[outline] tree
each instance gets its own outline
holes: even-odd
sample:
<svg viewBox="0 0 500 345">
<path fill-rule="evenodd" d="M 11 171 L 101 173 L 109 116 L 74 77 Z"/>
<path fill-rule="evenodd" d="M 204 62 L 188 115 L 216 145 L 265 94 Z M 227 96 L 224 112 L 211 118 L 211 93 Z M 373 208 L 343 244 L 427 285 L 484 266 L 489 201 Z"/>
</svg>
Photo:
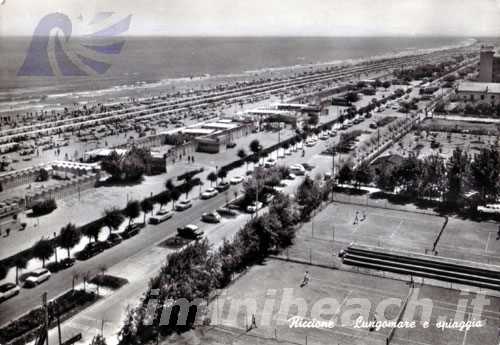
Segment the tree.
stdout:
<svg viewBox="0 0 500 345">
<path fill-rule="evenodd" d="M 142 212 L 144 213 L 144 218 L 143 222 L 145 225 L 146 221 L 146 217 L 147 213 L 152 212 L 154 207 L 154 205 L 151 199 L 147 198 L 143 200 L 142 200 L 140 204 Z"/>
<path fill-rule="evenodd" d="M 498 193 L 498 183 L 500 172 L 500 158 L 496 149 L 492 147 L 488 149 L 483 149 L 477 154 L 475 156 L 470 166 L 472 186 L 480 192 L 480 199 L 483 203 L 488 200 L 496 200 Z"/>
<path fill-rule="evenodd" d="M 27 266 L 28 261 L 25 257 L 19 256 L 18 255 L 14 261 L 14 265 L 16 269 L 16 284 L 19 284 L 19 270 L 25 269 Z"/>
<path fill-rule="evenodd" d="M 172 191 L 175 187 L 172 180 L 170 179 L 168 179 L 165 184 L 165 186 L 168 191 Z"/>
<path fill-rule="evenodd" d="M 67 225 L 61 228 L 58 239 L 60 247 L 66 249 L 67 251 L 68 258 L 70 258 L 70 250 L 74 247 L 80 242 L 81 238 L 81 233 L 74 224 L 68 223 Z"/>
<path fill-rule="evenodd" d="M 164 205 L 169 204 L 167 203 L 171 201 L 171 192 L 168 190 L 161 193 L 157 196 L 157 201 L 160 205 L 160 208 L 163 208 Z"/>
<path fill-rule="evenodd" d="M 227 176 L 227 170 L 223 169 L 219 169 L 218 174 L 217 172 L 217 177 L 221 179 L 221 182 L 223 182 L 224 178 L 228 177 Z"/>
<path fill-rule="evenodd" d="M 449 204 L 456 205 L 462 200 L 463 200 L 465 183 L 465 178 L 470 166 L 470 160 L 467 154 L 457 147 L 453 152 L 446 165 L 446 188 L 445 199 Z"/>
<path fill-rule="evenodd" d="M 93 222 L 91 223 L 86 225 L 82 227 L 82 234 L 88 238 L 90 242 L 93 238 L 97 243 L 99 235 L 101 231 L 101 224 L 98 222 Z"/>
<path fill-rule="evenodd" d="M 353 177 L 353 172 L 351 168 L 348 164 L 345 164 L 340 170 L 337 177 L 339 184 L 344 184 L 349 183 L 352 181 Z"/>
<path fill-rule="evenodd" d="M 33 247 L 33 256 L 38 259 L 43 261 L 42 262 L 42 267 L 45 267 L 45 261 L 49 259 L 54 253 L 54 247 L 51 242 L 50 240 L 42 239 L 41 238 Z"/>
<path fill-rule="evenodd" d="M 0 265 L 0 279 L 4 279 L 6 276 L 8 272 L 8 268 L 6 266 L 2 265 Z"/>
<path fill-rule="evenodd" d="M 256 155 L 261 152 L 262 147 L 260 144 L 259 140 L 255 139 L 250 142 L 249 147 L 250 151 L 255 155 Z"/>
<path fill-rule="evenodd" d="M 124 215 L 129 218 L 129 227 L 132 223 L 133 219 L 137 218 L 140 215 L 141 209 L 139 201 L 135 200 L 130 200 L 127 204 L 124 210 Z"/>
<path fill-rule="evenodd" d="M 246 159 L 248 155 L 247 155 L 246 151 L 242 148 L 238 150 L 237 154 L 240 159 L 245 161 L 246 165 L 246 171 L 248 171 L 248 163 L 249 163 L 248 159 Z"/>
<path fill-rule="evenodd" d="M 175 204 L 179 199 L 181 195 L 181 193 L 178 188 L 174 188 L 171 192 L 172 208 L 175 208 Z"/>
<path fill-rule="evenodd" d="M 216 173 L 214 172 L 210 172 L 207 177 L 207 178 L 210 182 L 210 186 L 212 186 L 213 182 L 217 181 L 218 178 Z"/>
<path fill-rule="evenodd" d="M 109 235 L 114 230 L 120 229 L 119 228 L 122 223 L 124 219 L 124 217 L 120 210 L 116 208 L 112 208 L 110 209 L 106 209 L 104 212 L 104 216 L 103 220 L 104 224 L 109 230 Z"/>
<path fill-rule="evenodd" d="M 373 178 L 370 167 L 369 167 L 367 163 L 363 163 L 357 167 L 354 172 L 353 177 L 353 178 L 355 182 L 355 186 L 358 190 L 360 186 L 362 184 L 366 185 L 370 183 L 371 182 Z"/>
<path fill-rule="evenodd" d="M 417 195 L 419 188 L 419 183 L 421 179 L 422 173 L 422 164 L 414 154 L 410 154 L 410 156 L 404 159 L 399 167 L 393 171 L 394 175 L 396 181 L 398 186 L 403 186 L 402 191 L 410 195 Z"/>
</svg>

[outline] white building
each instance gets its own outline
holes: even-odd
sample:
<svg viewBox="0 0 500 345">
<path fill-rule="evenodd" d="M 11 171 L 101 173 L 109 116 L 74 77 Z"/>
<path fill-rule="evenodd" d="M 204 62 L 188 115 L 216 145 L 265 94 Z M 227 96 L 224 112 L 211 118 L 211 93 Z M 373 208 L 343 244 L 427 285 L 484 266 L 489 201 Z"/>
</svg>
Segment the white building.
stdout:
<svg viewBox="0 0 500 345">
<path fill-rule="evenodd" d="M 500 83 L 469 82 L 461 82 L 457 89 L 457 94 L 460 100 L 467 102 L 486 102 L 492 104 L 500 104 Z"/>
</svg>

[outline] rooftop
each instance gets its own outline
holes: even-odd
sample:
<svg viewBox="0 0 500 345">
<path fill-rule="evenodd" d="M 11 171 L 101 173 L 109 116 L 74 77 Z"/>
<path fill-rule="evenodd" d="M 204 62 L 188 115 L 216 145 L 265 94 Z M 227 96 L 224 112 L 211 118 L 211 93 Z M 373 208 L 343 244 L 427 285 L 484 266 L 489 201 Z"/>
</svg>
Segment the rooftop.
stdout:
<svg viewBox="0 0 500 345">
<path fill-rule="evenodd" d="M 493 83 L 473 82 L 461 82 L 458 87 L 457 91 L 460 92 L 472 92 L 487 93 L 491 93 L 500 94 L 500 83 Z"/>
</svg>

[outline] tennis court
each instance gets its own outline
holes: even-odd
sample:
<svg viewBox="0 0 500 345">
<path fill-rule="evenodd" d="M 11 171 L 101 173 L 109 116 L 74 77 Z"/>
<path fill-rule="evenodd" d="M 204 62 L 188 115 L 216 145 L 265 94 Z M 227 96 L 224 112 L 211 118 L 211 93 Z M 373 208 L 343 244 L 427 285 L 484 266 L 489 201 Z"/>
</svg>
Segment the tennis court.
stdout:
<svg viewBox="0 0 500 345">
<path fill-rule="evenodd" d="M 442 330 L 435 327 L 438 320 L 454 318 L 457 310 L 465 310 L 466 319 L 472 312 L 471 302 L 465 309 L 459 307 L 459 299 L 465 297 L 457 291 L 443 288 L 427 286 L 418 286 L 413 289 L 405 309 L 402 309 L 411 289 L 408 283 L 396 280 L 271 259 L 259 266 L 255 266 L 228 288 L 215 300 L 211 303 L 212 326 L 241 330 L 241 334 L 258 338 L 260 343 L 321 344 L 359 345 L 364 344 L 385 344 L 393 328 L 389 326 L 377 330 L 355 327 L 355 320 L 360 316 L 367 321 L 395 320 L 400 316 L 402 321 L 416 321 L 416 327 L 412 329 L 396 329 L 392 335 L 391 344 L 438 345 L 468 344 L 472 345 L 495 344 L 499 319 L 500 299 L 491 297 L 485 312 L 481 314 L 481 319 L 487 320 L 484 327 L 473 329 L 465 332 L 449 329 Z M 319 319 L 334 320 L 337 324 L 332 328 L 290 328 L 290 317 L 301 315 L 305 321 Z M 420 322 L 424 315 L 418 304 L 423 299 L 431 299 L 430 328 L 422 329 Z M 310 281 L 306 286 L 300 287 L 305 271 L 309 271 Z M 247 331 L 252 322 L 252 315 L 256 316 L 256 326 Z M 470 301 L 475 295 L 471 294 L 467 297 Z M 263 339 L 270 339 L 266 343 Z"/>
<path fill-rule="evenodd" d="M 490 264 L 500 265 L 500 242 L 497 238 L 498 224 L 491 222 L 477 222 L 453 218 L 449 218 L 448 223 L 442 235 L 436 248 L 439 254 L 456 258 L 461 259 L 480 262 Z"/>
<path fill-rule="evenodd" d="M 329 205 L 317 214 L 312 221 L 304 225 L 297 236 L 302 237 L 311 237 L 318 239 L 349 243 L 354 242 L 373 246 L 416 251 L 421 253 L 431 249 L 445 221 L 443 217 L 437 216 L 355 205 L 335 203 Z"/>
</svg>

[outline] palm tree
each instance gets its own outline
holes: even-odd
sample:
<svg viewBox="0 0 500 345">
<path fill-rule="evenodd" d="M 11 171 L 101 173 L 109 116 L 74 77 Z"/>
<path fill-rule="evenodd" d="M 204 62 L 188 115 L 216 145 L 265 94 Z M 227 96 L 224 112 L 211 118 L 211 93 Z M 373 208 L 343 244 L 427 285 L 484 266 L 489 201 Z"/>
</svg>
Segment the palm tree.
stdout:
<svg viewBox="0 0 500 345">
<path fill-rule="evenodd" d="M 124 210 L 124 215 L 129 218 L 129 227 L 134 219 L 137 218 L 140 214 L 141 209 L 139 201 L 135 200 L 130 200 L 127 204 Z"/>
<path fill-rule="evenodd" d="M 42 239 L 41 239 L 32 248 L 34 257 L 40 260 L 42 260 L 42 267 L 45 267 L 45 261 L 51 257 L 54 253 L 54 247 L 51 242 L 50 240 Z"/>
<path fill-rule="evenodd" d="M 144 213 L 144 218 L 143 222 L 145 225 L 146 221 L 146 216 L 149 212 L 153 211 L 154 206 L 152 201 L 148 198 L 147 198 L 143 200 L 142 200 L 140 204 L 142 212 Z"/>
<path fill-rule="evenodd" d="M 81 237 L 81 233 L 73 223 L 69 223 L 61 229 L 58 239 L 59 241 L 59 246 L 67 250 L 68 258 L 70 258 L 70 250 L 80 242 Z"/>
<path fill-rule="evenodd" d="M 247 157 L 247 155 L 246 151 L 242 148 L 238 150 L 237 155 L 241 160 L 245 160 L 246 165 L 247 169 L 245 170 L 248 170 L 248 162 L 245 158 Z"/>
<path fill-rule="evenodd" d="M 212 187 L 213 182 L 217 181 L 218 178 L 216 173 L 214 172 L 210 172 L 207 177 L 207 178 L 210 182 L 210 186 Z"/>
<path fill-rule="evenodd" d="M 28 261 L 25 257 L 19 256 L 17 256 L 14 262 L 14 263 L 16 270 L 16 285 L 20 284 L 19 283 L 19 270 L 25 269 L 27 266 Z"/>
<path fill-rule="evenodd" d="M 175 188 L 169 193 L 171 193 L 172 205 L 172 209 L 175 209 L 175 201 L 176 203 L 179 199 L 181 195 L 181 192 L 176 188 Z"/>
<path fill-rule="evenodd" d="M 109 230 L 109 234 L 111 234 L 112 230 L 117 230 L 120 226 L 122 223 L 124 219 L 124 217 L 120 210 L 116 208 L 112 208 L 110 209 L 106 209 L 104 212 L 104 217 L 103 221 L 105 226 L 107 226 Z"/>
<path fill-rule="evenodd" d="M 85 225 L 87 226 L 82 227 L 82 234 L 89 239 L 89 242 L 93 239 L 97 242 L 99 234 L 100 234 L 101 230 L 101 224 L 97 222 L 92 222 L 92 223 Z"/>
<path fill-rule="evenodd" d="M 220 169 L 217 174 L 217 177 L 221 179 L 221 182 L 223 182 L 224 178 L 228 177 L 227 176 L 227 172 L 226 169 Z"/>
<path fill-rule="evenodd" d="M 171 179 L 168 179 L 165 184 L 165 186 L 167 190 L 172 191 L 175 187 L 175 186 L 172 181 Z"/>
</svg>

